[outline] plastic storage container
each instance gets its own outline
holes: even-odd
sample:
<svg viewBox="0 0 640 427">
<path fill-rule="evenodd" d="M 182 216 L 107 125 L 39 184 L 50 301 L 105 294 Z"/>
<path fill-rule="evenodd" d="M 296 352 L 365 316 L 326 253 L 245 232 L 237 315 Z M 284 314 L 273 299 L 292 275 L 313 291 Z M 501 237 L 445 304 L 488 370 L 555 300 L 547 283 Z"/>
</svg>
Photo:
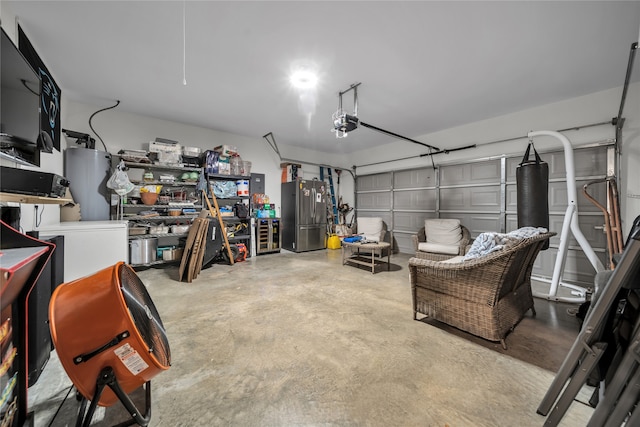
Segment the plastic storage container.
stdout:
<svg viewBox="0 0 640 427">
<path fill-rule="evenodd" d="M 235 155 L 230 158 L 230 174 L 232 175 L 239 176 L 244 174 L 242 172 L 243 168 L 243 162 L 239 155 Z"/>
<path fill-rule="evenodd" d="M 250 161 L 243 161 L 242 164 L 241 176 L 250 176 L 251 172 L 251 168 L 252 164 Z"/>
<path fill-rule="evenodd" d="M 247 180 L 238 180 L 237 182 L 236 180 L 237 194 L 239 196 L 244 196 L 248 197 L 249 195 L 249 181 Z"/>
</svg>

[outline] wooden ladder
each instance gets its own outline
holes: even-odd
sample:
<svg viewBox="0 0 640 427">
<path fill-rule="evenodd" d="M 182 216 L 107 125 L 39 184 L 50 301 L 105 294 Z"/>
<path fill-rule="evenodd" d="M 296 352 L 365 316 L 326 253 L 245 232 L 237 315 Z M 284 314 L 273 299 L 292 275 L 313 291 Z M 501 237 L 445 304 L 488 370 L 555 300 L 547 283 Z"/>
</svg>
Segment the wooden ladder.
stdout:
<svg viewBox="0 0 640 427">
<path fill-rule="evenodd" d="M 226 227 L 223 221 L 222 216 L 220 212 L 219 206 L 212 187 L 209 183 L 209 188 L 210 196 L 213 202 L 213 208 L 208 196 L 205 191 L 204 197 L 208 206 L 209 211 L 212 217 L 217 217 L 221 230 L 228 256 L 230 261 L 230 265 L 234 265 L 234 260 L 233 253 L 230 246 L 227 235 Z"/>
</svg>

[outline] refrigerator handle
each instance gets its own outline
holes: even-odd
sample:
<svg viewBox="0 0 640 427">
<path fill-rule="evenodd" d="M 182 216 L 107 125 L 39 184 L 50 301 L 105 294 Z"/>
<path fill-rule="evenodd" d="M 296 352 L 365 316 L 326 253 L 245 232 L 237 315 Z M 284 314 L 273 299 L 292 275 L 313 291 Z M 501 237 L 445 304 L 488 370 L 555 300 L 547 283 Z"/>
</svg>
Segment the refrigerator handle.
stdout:
<svg viewBox="0 0 640 427">
<path fill-rule="evenodd" d="M 310 198 L 311 204 L 311 210 L 313 219 L 312 221 L 315 225 L 316 221 L 316 205 L 315 201 L 316 197 L 316 188 L 314 187 L 312 187 L 312 197 Z"/>
</svg>

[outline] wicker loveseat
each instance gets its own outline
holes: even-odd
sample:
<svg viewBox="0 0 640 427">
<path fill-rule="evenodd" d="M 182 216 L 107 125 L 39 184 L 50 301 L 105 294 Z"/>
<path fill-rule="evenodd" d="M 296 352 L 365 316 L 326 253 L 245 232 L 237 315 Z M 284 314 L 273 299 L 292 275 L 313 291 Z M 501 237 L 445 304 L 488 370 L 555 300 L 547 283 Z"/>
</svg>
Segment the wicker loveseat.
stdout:
<svg viewBox="0 0 640 427">
<path fill-rule="evenodd" d="M 535 316 L 530 280 L 533 264 L 545 241 L 556 233 L 543 233 L 535 236 L 515 241 L 506 245 L 501 249 L 479 258 L 457 262 L 442 262 L 412 257 L 409 262 L 414 318 L 420 313 L 439 321 L 491 341 L 500 341 L 506 350 L 505 337 L 517 324 L 530 308 Z"/>
</svg>

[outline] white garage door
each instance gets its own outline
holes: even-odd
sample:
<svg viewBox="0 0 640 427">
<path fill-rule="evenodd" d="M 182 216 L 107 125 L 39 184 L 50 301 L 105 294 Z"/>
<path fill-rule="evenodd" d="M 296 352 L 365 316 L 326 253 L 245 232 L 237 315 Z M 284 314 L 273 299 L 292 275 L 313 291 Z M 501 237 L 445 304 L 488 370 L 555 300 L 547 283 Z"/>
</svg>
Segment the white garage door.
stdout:
<svg viewBox="0 0 640 427">
<path fill-rule="evenodd" d="M 495 231 L 506 232 L 517 228 L 516 191 L 515 171 L 522 157 L 500 157 L 492 159 L 444 165 L 435 169 L 429 167 L 358 176 L 356 182 L 356 203 L 357 215 L 361 217 L 379 216 L 383 218 L 393 237 L 395 249 L 403 253 L 413 253 L 412 237 L 423 225 L 426 218 L 458 218 L 470 231 L 473 238 L 483 231 Z M 584 183 L 607 177 L 607 171 L 615 170 L 612 144 L 574 149 L 578 198 L 579 223 L 586 238 L 604 263 L 606 256 L 606 239 L 602 228 L 603 219 L 601 211 L 581 194 Z M 550 229 L 560 234 L 567 203 L 567 194 L 564 151 L 540 152 L 543 161 L 549 163 L 549 195 Z M 594 270 L 575 240 L 571 240 L 563 280 L 585 285 L 593 283 Z M 540 277 L 551 278 L 559 241 L 557 236 L 552 239 L 549 250 L 541 252 L 534 267 L 534 274 Z M 589 193 L 601 203 L 606 205 L 606 193 L 604 185 L 594 185 L 589 188 Z"/>
</svg>

